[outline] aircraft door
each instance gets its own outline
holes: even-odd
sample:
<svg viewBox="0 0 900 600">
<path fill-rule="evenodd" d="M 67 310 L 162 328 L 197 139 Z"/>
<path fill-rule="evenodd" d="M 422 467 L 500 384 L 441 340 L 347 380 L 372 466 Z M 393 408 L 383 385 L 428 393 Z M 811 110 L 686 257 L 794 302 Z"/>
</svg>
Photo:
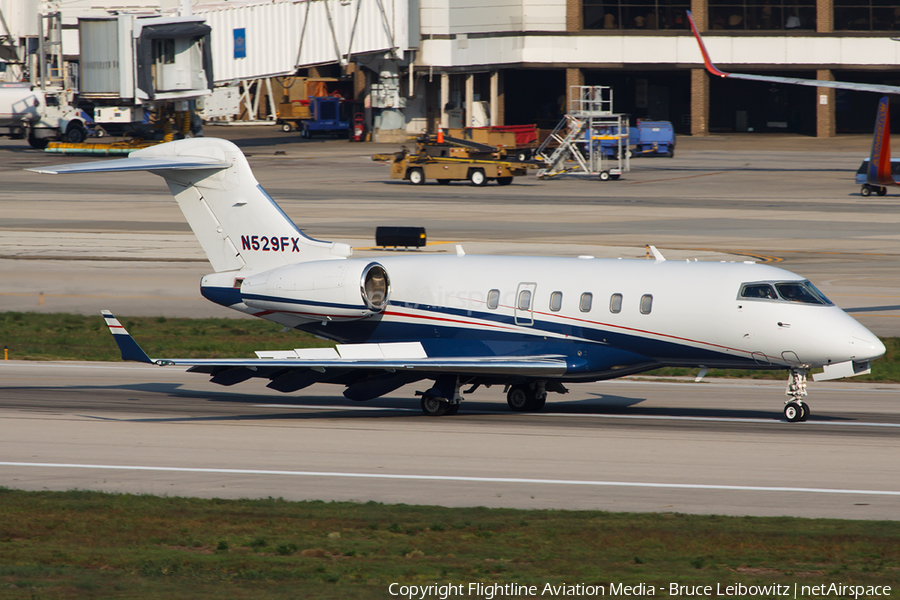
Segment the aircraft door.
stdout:
<svg viewBox="0 0 900 600">
<path fill-rule="evenodd" d="M 518 286 L 515 301 L 515 324 L 529 326 L 533 325 L 533 310 L 536 287 L 536 283 L 520 283 Z"/>
</svg>

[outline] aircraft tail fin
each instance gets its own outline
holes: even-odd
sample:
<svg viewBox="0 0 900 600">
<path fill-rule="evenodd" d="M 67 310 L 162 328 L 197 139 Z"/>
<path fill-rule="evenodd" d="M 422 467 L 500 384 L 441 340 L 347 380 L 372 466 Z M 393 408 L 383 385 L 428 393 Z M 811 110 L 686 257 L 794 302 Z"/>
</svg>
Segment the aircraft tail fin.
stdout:
<svg viewBox="0 0 900 600">
<path fill-rule="evenodd" d="M 257 182 L 245 157 L 238 147 L 229 141 L 212 138 L 193 138 L 158 145 L 133 152 L 124 159 L 45 167 L 31 170 L 42 173 L 62 174 L 67 173 L 147 171 L 163 177 L 216 272 L 246 270 L 259 272 L 292 263 L 348 257 L 351 253 L 349 245 L 310 239 L 295 225 Z"/>
<path fill-rule="evenodd" d="M 881 186 L 894 184 L 891 168 L 890 137 L 889 108 L 889 97 L 883 97 L 879 102 L 873 138 L 873 143 L 869 161 L 868 171 L 866 175 L 868 184 Z"/>
</svg>

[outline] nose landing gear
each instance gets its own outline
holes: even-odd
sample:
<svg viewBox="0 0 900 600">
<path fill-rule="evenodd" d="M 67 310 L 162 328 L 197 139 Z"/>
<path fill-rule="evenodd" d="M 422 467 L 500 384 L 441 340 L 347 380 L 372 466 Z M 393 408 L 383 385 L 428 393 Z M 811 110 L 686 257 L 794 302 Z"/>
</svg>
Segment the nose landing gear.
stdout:
<svg viewBox="0 0 900 600">
<path fill-rule="evenodd" d="M 786 390 L 786 395 L 790 398 L 785 402 L 784 409 L 784 414 L 787 421 L 792 422 L 806 421 L 810 414 L 810 409 L 808 404 L 803 401 L 807 394 L 807 368 L 792 368 Z"/>
</svg>

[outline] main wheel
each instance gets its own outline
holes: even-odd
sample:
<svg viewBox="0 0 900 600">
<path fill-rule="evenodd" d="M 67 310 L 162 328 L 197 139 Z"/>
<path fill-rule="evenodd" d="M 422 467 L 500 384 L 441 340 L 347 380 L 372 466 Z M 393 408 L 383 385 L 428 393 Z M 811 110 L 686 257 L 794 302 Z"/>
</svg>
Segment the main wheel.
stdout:
<svg viewBox="0 0 900 600">
<path fill-rule="evenodd" d="M 448 408 L 445 414 L 447 416 L 449 416 L 456 415 L 459 411 L 461 405 L 458 403 L 454 404 L 448 404 Z"/>
<path fill-rule="evenodd" d="M 439 185 L 449 185 L 451 181 L 450 179 L 438 179 L 436 180 Z"/>
<path fill-rule="evenodd" d="M 484 173 L 483 169 L 473 169 L 469 174 L 469 180 L 472 185 L 477 186 L 483 186 L 487 184 L 487 179 Z"/>
<path fill-rule="evenodd" d="M 601 171 L 599 174 L 599 179 L 602 181 L 607 181 L 609 180 L 611 176 L 609 172 L 607 171 Z"/>
<path fill-rule="evenodd" d="M 497 180 L 498 185 L 504 186 L 509 185 L 513 182 L 513 177 L 498 177 Z"/>
<path fill-rule="evenodd" d="M 450 407 L 449 403 L 444 399 L 428 395 L 423 395 L 421 401 L 421 406 L 423 413 L 427 416 L 442 416 L 446 414 Z"/>
<path fill-rule="evenodd" d="M 72 123 L 67 127 L 66 134 L 66 141 L 70 143 L 81 143 L 85 141 L 87 137 L 87 131 L 80 123 Z"/>
<path fill-rule="evenodd" d="M 869 197 L 873 191 L 872 187 L 868 184 L 864 184 L 862 187 L 860 192 L 863 197 Z"/>
<path fill-rule="evenodd" d="M 423 170 L 420 168 L 414 168 L 409 170 L 408 175 L 409 180 L 411 184 L 418 185 L 423 185 L 425 182 L 425 178 Z"/>
<path fill-rule="evenodd" d="M 541 398 L 536 398 L 534 405 L 532 409 L 535 412 L 541 411 L 546 403 L 546 394 Z"/>
<path fill-rule="evenodd" d="M 509 406 L 513 411 L 520 412 L 533 411 L 535 406 L 536 400 L 533 389 L 529 386 L 520 384 L 511 386 L 507 394 L 507 401 Z"/>
<path fill-rule="evenodd" d="M 293 129 L 292 128 L 291 124 L 288 122 L 284 122 L 281 126 L 281 130 L 284 132 L 289 132 Z"/>
<path fill-rule="evenodd" d="M 30 146 L 35 149 L 42 150 L 46 149 L 50 141 L 50 138 L 38 138 L 31 134 L 29 134 L 28 141 Z"/>
<path fill-rule="evenodd" d="M 790 401 L 784 407 L 784 415 L 787 421 L 792 422 L 797 422 L 802 420 L 803 414 L 803 408 L 798 402 Z"/>
<path fill-rule="evenodd" d="M 612 180 L 617 180 L 619 179 L 621 175 L 619 174 L 612 174 L 611 177 Z"/>
<path fill-rule="evenodd" d="M 887 193 L 887 188 L 883 186 L 879 186 L 877 190 L 877 195 L 880 196 L 885 196 Z"/>
<path fill-rule="evenodd" d="M 802 403 L 801 406 L 802 413 L 800 421 L 807 421 L 810 415 L 811 411 L 809 405 L 806 403 Z"/>
</svg>

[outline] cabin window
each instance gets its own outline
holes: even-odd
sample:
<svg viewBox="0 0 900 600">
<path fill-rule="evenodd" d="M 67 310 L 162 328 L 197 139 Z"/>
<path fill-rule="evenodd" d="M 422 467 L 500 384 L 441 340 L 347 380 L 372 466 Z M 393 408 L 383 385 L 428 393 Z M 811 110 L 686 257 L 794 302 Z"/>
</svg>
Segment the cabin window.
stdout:
<svg viewBox="0 0 900 600">
<path fill-rule="evenodd" d="M 592 293 L 583 293 L 580 300 L 579 307 L 582 312 L 590 312 L 592 305 Z"/>
<path fill-rule="evenodd" d="M 749 284 L 743 286 L 741 292 L 741 297 L 749 299 L 768 299 L 777 300 L 778 298 L 772 285 L 768 284 Z"/>
<path fill-rule="evenodd" d="M 524 311 L 530 309 L 532 294 L 531 290 L 526 289 L 520 291 L 518 298 L 517 308 Z"/>
<path fill-rule="evenodd" d="M 499 304 L 500 293 L 498 289 L 493 289 L 488 292 L 487 299 L 487 308 L 492 310 L 497 308 Z"/>
<path fill-rule="evenodd" d="M 562 302 L 562 292 L 557 291 L 552 293 L 550 297 L 550 303 L 549 307 L 551 311 L 560 311 Z"/>
<path fill-rule="evenodd" d="M 652 307 L 652 302 L 653 298 L 652 295 L 644 295 L 641 297 L 640 308 L 640 312 L 643 314 L 650 314 Z"/>
<path fill-rule="evenodd" d="M 788 301 L 809 304 L 826 305 L 830 305 L 831 301 L 808 281 L 794 282 L 776 283 L 775 286 L 781 298 Z"/>
<path fill-rule="evenodd" d="M 610 302 L 609 309 L 611 313 L 618 313 L 621 311 L 623 295 L 622 294 L 616 293 L 611 296 Z"/>
</svg>

